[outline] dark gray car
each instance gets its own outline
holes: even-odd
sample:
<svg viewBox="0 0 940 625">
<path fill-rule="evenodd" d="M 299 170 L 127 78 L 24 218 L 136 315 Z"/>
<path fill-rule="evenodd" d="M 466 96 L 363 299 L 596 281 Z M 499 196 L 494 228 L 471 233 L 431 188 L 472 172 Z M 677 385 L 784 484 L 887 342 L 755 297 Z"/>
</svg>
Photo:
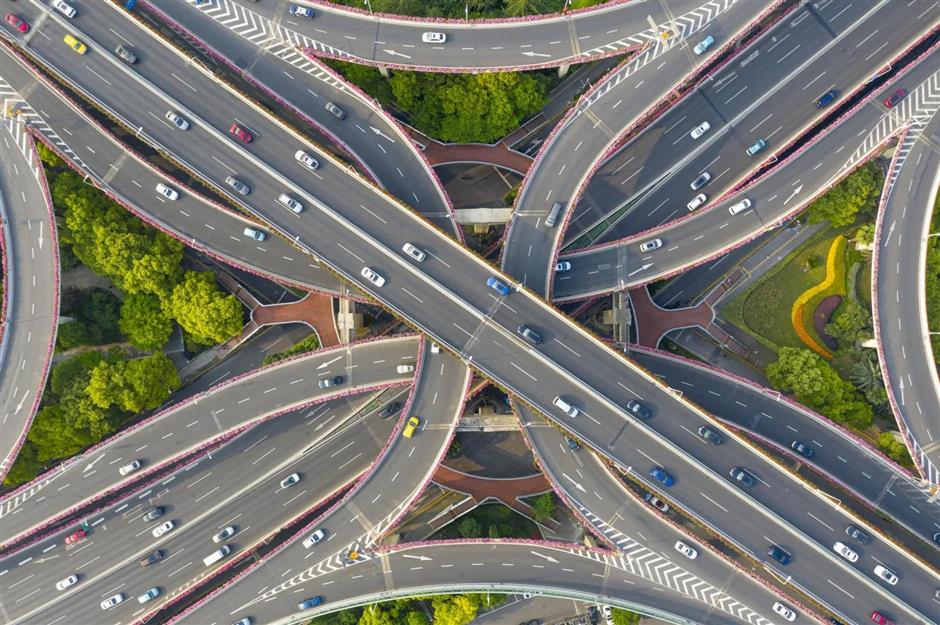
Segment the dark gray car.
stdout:
<svg viewBox="0 0 940 625">
<path fill-rule="evenodd" d="M 145 522 L 149 522 L 158 518 L 164 514 L 164 508 L 160 506 L 149 509 L 143 516 L 142 519 Z"/>
<path fill-rule="evenodd" d="M 540 344 L 542 341 L 542 337 L 530 327 L 524 324 L 517 327 L 517 332 L 531 343 L 534 344 Z"/>
</svg>

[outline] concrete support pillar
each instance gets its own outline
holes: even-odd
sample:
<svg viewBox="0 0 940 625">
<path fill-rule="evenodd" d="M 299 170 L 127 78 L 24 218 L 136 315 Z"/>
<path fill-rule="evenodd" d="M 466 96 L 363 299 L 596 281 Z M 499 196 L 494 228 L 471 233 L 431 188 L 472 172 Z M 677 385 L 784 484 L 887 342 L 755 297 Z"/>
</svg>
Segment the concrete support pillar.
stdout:
<svg viewBox="0 0 940 625">
<path fill-rule="evenodd" d="M 558 72 L 559 78 L 564 78 L 568 73 L 570 69 L 570 64 L 563 64 L 558 68 Z"/>
<path fill-rule="evenodd" d="M 362 326 L 363 319 L 362 314 L 355 312 L 355 301 L 344 298 L 339 299 L 339 309 L 337 313 L 336 324 L 340 342 L 346 345 L 356 337 L 356 330 Z"/>
<path fill-rule="evenodd" d="M 388 79 L 390 76 L 389 72 L 387 67 L 383 66 L 379 66 L 380 75 L 384 78 Z"/>
</svg>

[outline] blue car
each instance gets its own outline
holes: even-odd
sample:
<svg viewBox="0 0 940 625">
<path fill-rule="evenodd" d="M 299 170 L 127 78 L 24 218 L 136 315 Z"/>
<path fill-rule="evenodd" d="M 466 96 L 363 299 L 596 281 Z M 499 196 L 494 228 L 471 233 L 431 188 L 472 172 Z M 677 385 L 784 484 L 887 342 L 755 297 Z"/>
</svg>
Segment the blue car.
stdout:
<svg viewBox="0 0 940 625">
<path fill-rule="evenodd" d="M 509 296 L 510 290 L 508 286 L 497 278 L 492 276 L 487 279 L 487 285 L 498 292 L 504 296 Z"/>
<path fill-rule="evenodd" d="M 310 609 L 317 606 L 321 605 L 323 601 L 321 596 L 314 596 L 298 604 L 298 610 L 302 611 Z"/>
<path fill-rule="evenodd" d="M 670 487 L 675 484 L 675 479 L 660 466 L 655 466 L 650 470 L 649 475 L 660 482 L 666 487 Z"/>
<path fill-rule="evenodd" d="M 298 17 L 308 19 L 313 19 L 313 10 L 308 7 L 304 7 L 296 5 L 291 5 L 289 9 L 290 16 Z"/>
<path fill-rule="evenodd" d="M 791 444 L 791 448 L 792 450 L 806 458 L 811 458 L 814 456 L 815 450 L 811 447 L 802 442 L 794 440 Z"/>
<path fill-rule="evenodd" d="M 815 102 L 816 108 L 822 108 L 828 105 L 833 102 L 837 98 L 837 94 L 836 90 L 830 90 L 818 98 Z"/>
</svg>

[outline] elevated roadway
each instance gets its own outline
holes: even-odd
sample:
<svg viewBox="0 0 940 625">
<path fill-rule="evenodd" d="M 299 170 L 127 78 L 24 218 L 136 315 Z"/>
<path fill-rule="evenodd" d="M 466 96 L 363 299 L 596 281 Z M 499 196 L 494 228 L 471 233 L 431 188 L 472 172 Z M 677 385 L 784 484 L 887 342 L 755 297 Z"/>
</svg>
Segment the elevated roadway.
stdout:
<svg viewBox="0 0 940 625">
<path fill-rule="evenodd" d="M 385 401 L 406 394 L 399 388 L 393 393 L 369 393 L 332 400 L 312 409 L 294 411 L 248 430 L 222 449 L 166 477 L 159 485 L 111 502 L 107 508 L 88 518 L 89 534 L 84 541 L 67 546 L 63 539 L 77 528 L 73 526 L 1 561 L 3 592 L 1 608 L 5 623 L 48 623 L 63 618 L 75 623 L 129 622 L 191 587 L 216 567 L 206 567 L 201 560 L 225 543 L 233 548 L 228 561 L 253 548 L 300 512 L 318 505 L 356 479 L 365 470 L 390 433 L 393 424 L 376 416 Z M 98 604 L 118 592 L 124 593 L 128 600 L 105 613 Z M 140 605 L 136 598 L 155 585 L 162 594 L 148 605 Z M 235 526 L 237 534 L 217 544 L 211 537 L 227 526 Z M 164 558 L 144 568 L 137 562 L 157 548 Z M 56 590 L 55 583 L 73 574 L 80 578 L 75 585 L 63 591 Z M 170 519 L 176 527 L 158 539 L 152 535 L 153 529 Z M 302 479 L 290 488 L 280 487 L 280 480 L 296 471 Z M 157 505 L 165 510 L 159 519 L 147 522 L 142 515 Z M 330 422 L 340 422 L 340 427 L 332 431 L 327 429 Z"/>
<path fill-rule="evenodd" d="M 10 545 L 47 528 L 76 511 L 91 506 L 105 497 L 134 484 L 151 481 L 166 469 L 212 443 L 225 440 L 252 424 L 301 407 L 343 395 L 408 383 L 412 375 L 396 373 L 397 364 L 414 364 L 419 338 L 412 336 L 327 350 L 238 376 L 178 403 L 87 450 L 0 499 L 3 544 Z M 318 389 L 317 380 L 342 374 L 345 382 L 337 387 Z M 140 460 L 143 466 L 138 472 L 122 477 L 117 468 L 133 460 Z"/>
<path fill-rule="evenodd" d="M 902 101 L 895 114 L 904 118 L 911 124 L 900 136 L 900 140 L 887 180 L 878 216 L 874 247 L 872 293 L 879 358 L 894 413 L 913 459 L 923 478 L 936 487 L 940 487 L 940 387 L 936 359 L 931 348 L 926 299 L 926 257 L 928 241 L 939 233 L 930 231 L 940 179 L 940 117 L 935 113 L 940 101 L 940 77 L 935 76 L 932 92 L 926 96 L 923 108 L 914 100 Z M 934 529 L 940 531 L 940 523 Z"/>
<path fill-rule="evenodd" d="M 764 539 L 753 532 L 772 528 L 780 540 L 805 549 L 799 574 L 825 604 L 840 604 L 843 591 L 868 600 L 849 605 L 851 617 L 861 620 L 870 603 L 888 604 L 914 622 L 929 622 L 923 614 L 928 589 L 935 587 L 935 575 L 881 542 L 870 549 L 879 559 L 904 560 L 905 584 L 887 591 L 862 570 L 852 569 L 830 551 L 831 535 L 847 518 L 736 440 L 718 454 L 703 451 L 683 430 L 710 418 L 688 403 L 658 387 L 657 383 L 523 290 L 500 300 L 484 283 L 490 268 L 369 187 L 348 183 L 337 189 L 325 181 L 313 196 L 287 171 L 284 154 L 271 148 L 298 141 L 244 103 L 230 98 L 231 113 L 254 121 L 268 137 L 267 143 L 260 141 L 248 151 L 215 132 L 212 141 L 199 144 L 200 166 L 211 171 L 205 179 L 221 180 L 223 170 L 206 158 L 207 151 L 236 171 L 250 171 L 253 194 L 241 199 L 242 205 L 258 213 L 302 245 L 314 249 L 346 278 L 363 286 L 359 272 L 363 265 L 375 267 L 388 280 L 382 288 L 368 287 L 370 293 L 528 401 L 560 421 L 605 454 L 627 466 L 647 465 L 633 445 L 641 437 L 647 455 L 651 452 L 680 475 L 678 498 L 719 531 L 749 544 L 751 552 L 762 552 Z M 83 59 L 48 52 L 39 42 L 34 50 L 67 74 L 69 80 L 119 108 L 121 117 L 144 115 L 157 97 L 169 101 L 164 92 L 148 84 L 97 47 Z M 286 184 L 295 189 L 318 218 L 284 221 L 285 211 L 271 211 L 265 201 Z M 96 81 L 86 81 L 74 66 L 88 61 L 100 76 L 135 80 L 142 90 L 115 102 Z M 749 466 L 770 488 L 760 487 L 747 496 L 723 479 L 732 461 Z M 655 413 L 671 415 L 669 419 L 653 419 L 640 427 L 623 411 L 622 402 L 637 395 L 650 397 Z M 531 321 L 549 339 L 538 349 L 527 348 L 513 333 L 520 320 Z M 583 407 L 581 419 L 563 419 L 552 407 L 552 395 L 564 395 Z M 405 240 L 431 252 L 431 257 L 419 266 L 397 252 Z M 173 152 L 184 162 L 195 162 L 194 144 L 182 141 Z M 717 510 L 697 498 L 702 488 L 721 500 Z M 194 96 L 178 91 L 187 106 L 195 104 Z M 624 428 L 636 426 L 636 436 L 620 437 Z M 148 131 L 165 140 L 168 130 L 153 128 Z M 791 514 L 795 510 L 813 510 L 812 518 Z M 718 511 L 731 509 L 738 510 L 732 519 Z M 200 82 L 201 89 L 215 89 L 212 83 Z M 459 267 L 460 280 L 454 281 L 454 267 Z M 742 513 L 752 520 L 741 527 Z M 199 124 L 211 124 L 193 115 Z"/>
<path fill-rule="evenodd" d="M 0 408 L 0 481 L 6 476 L 25 438 L 39 405 L 49 369 L 56 336 L 59 302 L 58 246 L 52 205 L 44 175 L 31 139 L 15 116 L 21 105 L 12 93 L 0 88 L 0 140 L 3 156 L 0 160 L 0 218 L 5 256 L 3 306 L 0 333 Z"/>
</svg>

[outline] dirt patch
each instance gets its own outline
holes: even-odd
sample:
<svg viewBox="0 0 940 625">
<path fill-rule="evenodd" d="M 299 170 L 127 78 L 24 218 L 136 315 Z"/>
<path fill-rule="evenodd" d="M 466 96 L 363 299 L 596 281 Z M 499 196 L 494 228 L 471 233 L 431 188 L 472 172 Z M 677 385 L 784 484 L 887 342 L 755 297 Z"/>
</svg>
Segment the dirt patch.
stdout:
<svg viewBox="0 0 940 625">
<path fill-rule="evenodd" d="M 817 335 L 822 339 L 828 349 L 835 351 L 838 347 L 838 343 L 835 338 L 830 336 L 825 333 L 825 327 L 829 322 L 834 312 L 842 301 L 843 297 L 837 294 L 825 298 L 816 306 L 813 316 L 813 325 Z"/>
</svg>

